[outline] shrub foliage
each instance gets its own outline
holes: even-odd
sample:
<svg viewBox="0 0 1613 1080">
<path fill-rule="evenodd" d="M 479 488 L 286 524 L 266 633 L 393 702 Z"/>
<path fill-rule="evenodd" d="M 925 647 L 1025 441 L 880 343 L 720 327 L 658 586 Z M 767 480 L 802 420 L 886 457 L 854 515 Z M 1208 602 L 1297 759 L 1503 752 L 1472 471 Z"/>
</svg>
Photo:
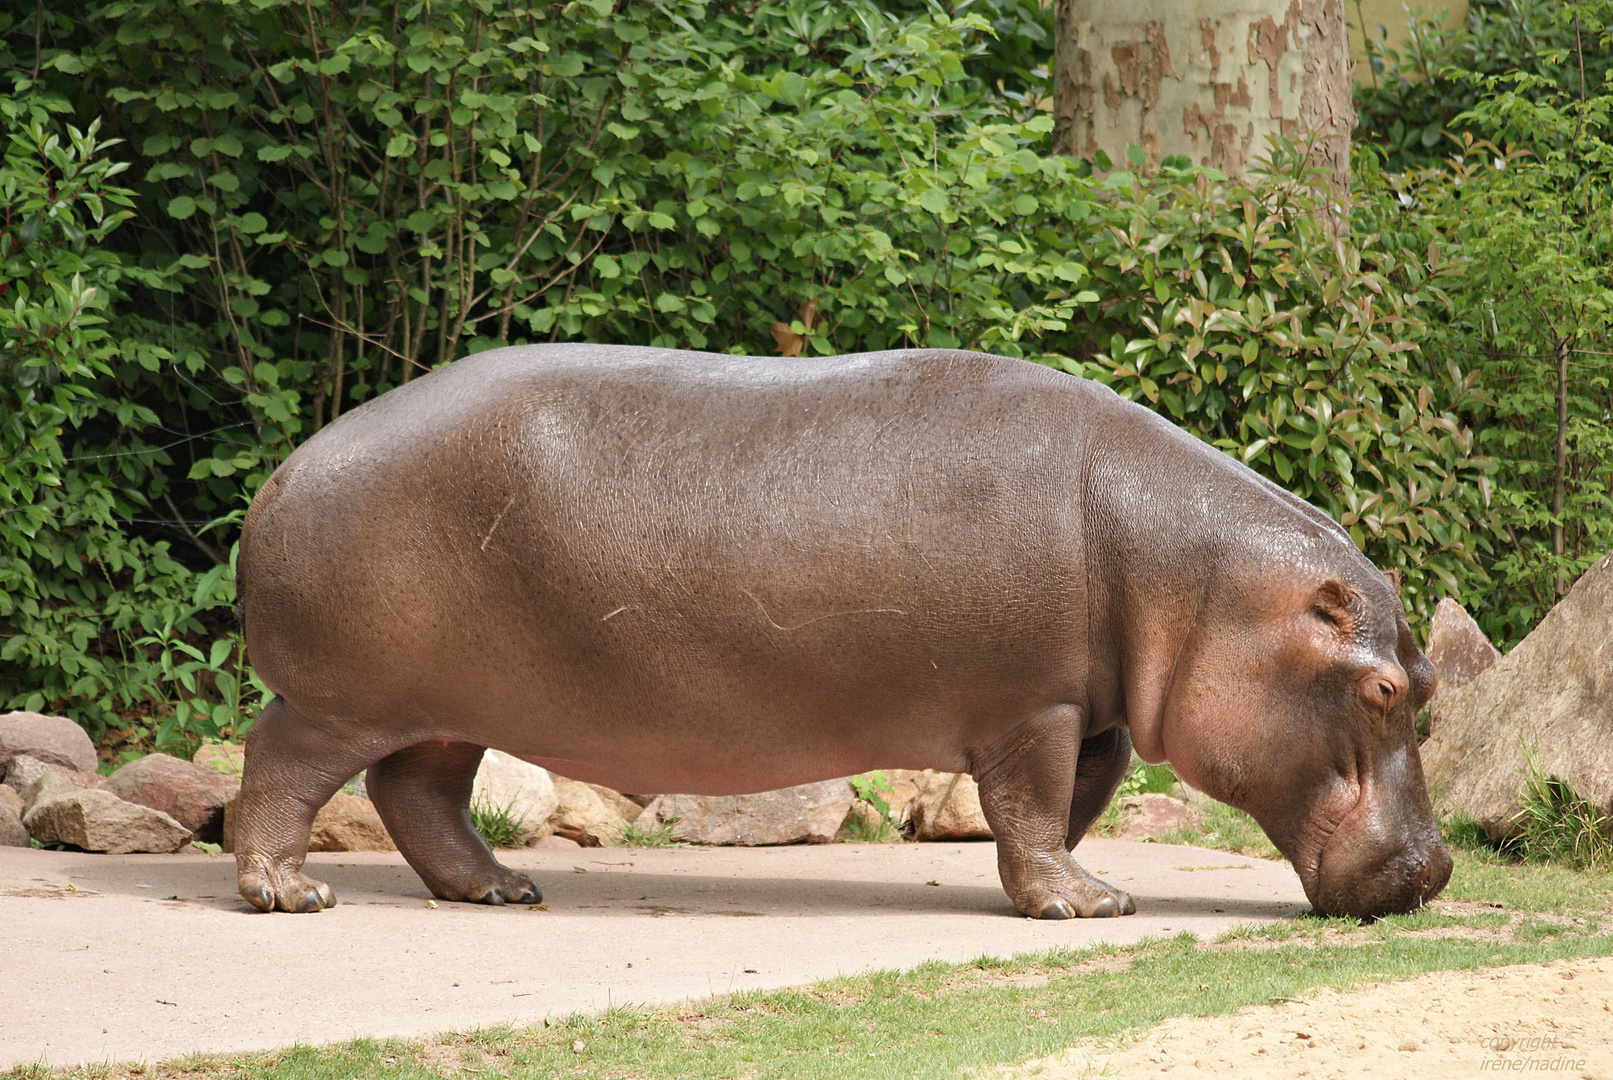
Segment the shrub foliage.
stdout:
<svg viewBox="0 0 1613 1080">
<path fill-rule="evenodd" d="M 1158 174 L 1050 157 L 1044 108 L 1049 14 L 1028 0 L 932 5 L 861 0 L 827 9 L 798 0 L 586 0 L 528 7 L 505 0 L 116 0 L 0 8 L 7 214 L 0 242 L 0 374 L 9 408 L 0 448 L 6 587 L 0 598 L 0 700 L 73 714 L 108 743 L 147 748 L 239 734 L 259 694 L 232 622 L 231 542 L 246 499 L 295 445 L 346 411 L 438 364 L 499 344 L 577 339 L 789 356 L 911 346 L 968 347 L 1021 357 L 1102 381 L 1157 410 L 1335 515 L 1421 615 L 1438 595 L 1460 595 L 1503 637 L 1519 636 L 1597 545 L 1608 546 L 1607 383 L 1593 359 L 1606 345 L 1606 102 L 1492 79 L 1458 113 L 1477 133 L 1454 162 L 1401 173 L 1369 154 L 1353 205 L 1320 203 L 1293 148 L 1275 146 L 1266 171 L 1238 184 L 1173 161 Z M 1569 340 L 1567 455 L 1542 453 L 1542 429 L 1564 340 Z M 1540 133 L 1528 158 L 1500 149 L 1520 124 Z M 1505 228 L 1480 227 L 1472 199 L 1506 219 Z"/>
</svg>

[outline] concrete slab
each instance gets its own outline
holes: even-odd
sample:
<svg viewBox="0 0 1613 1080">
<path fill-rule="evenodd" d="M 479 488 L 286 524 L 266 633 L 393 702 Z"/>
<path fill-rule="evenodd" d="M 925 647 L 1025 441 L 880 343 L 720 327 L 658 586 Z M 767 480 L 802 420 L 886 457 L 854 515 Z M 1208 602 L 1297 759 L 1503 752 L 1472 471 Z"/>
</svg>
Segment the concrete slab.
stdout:
<svg viewBox="0 0 1613 1080">
<path fill-rule="evenodd" d="M 55 1065 L 172 1058 L 189 1052 L 231 1052 L 338 1041 L 357 1036 L 418 1036 L 633 1003 L 674 1002 L 742 989 L 775 988 L 842 974 L 1137 939 L 1186 931 L 1209 937 L 1236 923 L 1278 919 L 1306 906 L 1298 879 L 1287 865 L 1196 848 L 1091 839 L 1078 850 L 1084 865 L 1134 893 L 1138 914 L 1115 920 L 1040 922 L 1018 917 L 998 885 L 994 844 L 836 844 L 817 847 L 527 850 L 503 853 L 507 864 L 531 872 L 544 888 L 549 911 L 427 902 L 430 895 L 397 854 L 325 854 L 310 856 L 310 873 L 331 883 L 341 903 L 315 916 L 260 915 L 238 898 L 231 857 L 111 856 L 0 848 L 0 1068 L 38 1060 Z"/>
</svg>

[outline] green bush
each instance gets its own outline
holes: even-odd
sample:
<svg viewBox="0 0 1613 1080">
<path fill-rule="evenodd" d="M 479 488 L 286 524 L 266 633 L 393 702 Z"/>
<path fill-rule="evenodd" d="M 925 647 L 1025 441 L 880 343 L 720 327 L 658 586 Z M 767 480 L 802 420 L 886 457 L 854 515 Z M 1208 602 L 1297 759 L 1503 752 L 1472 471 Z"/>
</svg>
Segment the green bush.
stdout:
<svg viewBox="0 0 1613 1080">
<path fill-rule="evenodd" d="M 1494 508 L 1479 561 L 1486 574 L 1463 589 L 1485 631 L 1504 644 L 1518 640 L 1545 614 L 1576 576 L 1613 546 L 1613 215 L 1613 87 L 1605 82 L 1612 42 L 1606 29 L 1613 6 L 1599 0 L 1558 6 L 1555 25 L 1585 50 L 1586 82 L 1565 76 L 1563 42 L 1541 45 L 1528 70 L 1466 79 L 1469 107 L 1450 121 L 1462 136 L 1444 147 L 1455 150 L 1440 167 L 1384 173 L 1371 152 L 1360 157 L 1357 172 L 1361 224 L 1410 264 L 1425 255 L 1447 303 L 1419 341 L 1426 366 L 1461 364 L 1477 377 L 1473 392 L 1453 406 L 1462 424 L 1477 433 L 1477 451 L 1497 463 L 1490 477 Z M 1538 9 L 1526 4 L 1517 9 L 1526 23 Z"/>
<path fill-rule="evenodd" d="M 100 213 L 83 199 L 43 226 L 64 289 L 80 273 L 95 302 L 62 299 L 84 338 L 51 394 L 60 416 L 16 431 L 61 485 L 18 481 L 5 491 L 0 521 L 18 522 L 0 631 L 0 699 L 63 712 L 134 747 L 238 734 L 255 687 L 232 623 L 231 545 L 244 500 L 307 435 L 375 395 L 464 354 L 507 343 L 582 340 L 794 356 L 920 345 L 988 349 L 1100 380 L 1145 403 L 1337 516 L 1421 614 L 1438 594 L 1502 592 L 1501 636 L 1515 636 L 1533 609 L 1517 603 L 1545 574 L 1564 575 L 1599 532 L 1595 393 L 1574 396 L 1576 474 L 1564 512 L 1581 514 L 1556 561 L 1505 562 L 1540 536 L 1539 476 L 1512 463 L 1539 460 L 1528 432 L 1544 404 L 1492 389 L 1464 285 L 1488 250 L 1432 192 L 1470 182 L 1373 174 L 1354 209 L 1319 204 L 1297 153 L 1281 147 L 1267 172 L 1237 184 L 1175 162 L 1154 178 L 1049 156 L 1044 96 L 1046 11 L 1019 0 L 918 9 L 901 0 L 843 5 L 687 0 L 518 7 L 486 0 L 335 4 L 313 0 L 118 0 L 0 15 L 0 39 L 30 53 L 6 65 L 16 92 L 2 117 L 16 149 L 56 112 L 126 141 L 72 152 L 99 162 Z M 49 177 L 80 166 L 19 148 L 6 159 L 19 191 L 68 191 Z M 0 280 L 37 302 L 46 271 L 8 255 Z M 15 383 L 22 416 L 43 417 L 40 391 Z M 43 474 L 25 455 L 3 468 Z M 113 160 L 132 165 L 112 191 Z M 10 226 L 7 253 L 27 246 Z"/>
<path fill-rule="evenodd" d="M 1576 94 L 1582 87 L 1595 94 L 1613 65 L 1613 56 L 1601 39 L 1607 11 L 1595 0 L 1469 0 L 1466 19 L 1458 26 L 1445 26 L 1438 17 L 1441 5 L 1411 7 L 1406 18 L 1407 40 L 1399 51 L 1386 47 L 1387 28 L 1380 24 L 1363 26 L 1368 55 L 1367 69 L 1357 71 L 1357 144 L 1367 146 L 1393 171 L 1439 165 L 1450 152 L 1450 132 L 1465 127 L 1461 117 L 1480 103 L 1486 92 L 1486 79 L 1522 71 L 1532 77 L 1531 96 L 1549 88 Z M 1346 9 L 1361 24 L 1360 0 L 1351 0 Z"/>
<path fill-rule="evenodd" d="M 212 641 L 218 626 L 206 614 L 229 603 L 232 586 L 221 572 L 200 579 L 170 555 L 168 543 L 138 535 L 128 524 L 150 508 L 146 483 L 167 455 L 143 440 L 160 423 L 150 409 L 123 396 L 120 371 L 156 365 L 161 351 L 138 337 L 115 337 L 107 328 L 106 310 L 153 277 L 127 265 L 107 243 L 110 234 L 132 216 L 130 192 L 112 182 L 128 165 L 113 160 L 95 121 L 82 130 L 55 122 L 48 99 L 23 95 L 0 102 L 8 137 L 0 170 L 7 228 L 0 235 L 0 386 L 7 400 L 0 435 L 0 621 L 0 696 L 8 706 L 38 710 L 67 702 L 93 735 L 121 734 L 162 747 L 229 733 L 235 725 L 239 665 L 227 636 Z"/>
</svg>

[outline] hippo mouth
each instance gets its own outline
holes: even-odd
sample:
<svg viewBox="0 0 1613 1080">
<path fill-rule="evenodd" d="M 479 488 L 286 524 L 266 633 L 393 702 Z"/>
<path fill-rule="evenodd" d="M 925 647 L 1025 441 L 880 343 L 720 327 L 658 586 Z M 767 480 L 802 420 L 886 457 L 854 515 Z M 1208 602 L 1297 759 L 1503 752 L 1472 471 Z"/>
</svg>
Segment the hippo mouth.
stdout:
<svg viewBox="0 0 1613 1080">
<path fill-rule="evenodd" d="M 1320 901 L 1323 867 L 1330 848 L 1344 822 L 1360 808 L 1360 785 L 1352 783 L 1355 793 L 1349 804 L 1329 813 L 1319 810 L 1309 815 L 1298 831 L 1293 853 L 1288 856 L 1307 896 L 1318 910 L 1324 910 Z"/>
<path fill-rule="evenodd" d="M 1369 785 L 1352 781 L 1326 812 L 1313 813 L 1292 862 L 1313 908 L 1325 915 L 1341 915 L 1367 919 L 1413 911 L 1431 901 L 1443 888 L 1451 874 L 1451 859 L 1432 824 L 1404 816 L 1375 796 Z"/>
</svg>

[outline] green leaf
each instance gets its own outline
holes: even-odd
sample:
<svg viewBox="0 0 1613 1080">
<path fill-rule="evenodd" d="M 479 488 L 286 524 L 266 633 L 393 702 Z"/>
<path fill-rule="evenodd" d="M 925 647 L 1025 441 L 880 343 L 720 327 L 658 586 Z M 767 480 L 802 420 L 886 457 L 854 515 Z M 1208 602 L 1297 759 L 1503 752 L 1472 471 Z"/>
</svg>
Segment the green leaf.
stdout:
<svg viewBox="0 0 1613 1080">
<path fill-rule="evenodd" d="M 190 218 L 195 212 L 197 208 L 196 200 L 190 196 L 181 195 L 170 200 L 167 206 L 167 212 L 170 217 L 181 220 Z"/>
</svg>

